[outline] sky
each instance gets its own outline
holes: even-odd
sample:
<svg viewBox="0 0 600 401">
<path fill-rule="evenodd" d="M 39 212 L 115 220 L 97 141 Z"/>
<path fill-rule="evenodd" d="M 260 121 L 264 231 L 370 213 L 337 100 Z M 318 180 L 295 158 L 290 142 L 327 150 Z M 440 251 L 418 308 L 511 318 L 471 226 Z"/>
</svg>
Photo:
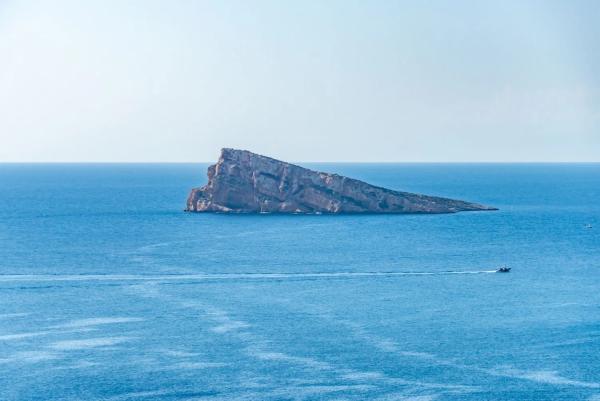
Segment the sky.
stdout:
<svg viewBox="0 0 600 401">
<path fill-rule="evenodd" d="M 0 162 L 214 162 L 222 147 L 240 148 L 291 161 L 417 162 L 463 162 L 600 161 L 600 1 L 563 0 L 435 1 L 305 1 L 68 0 L 28 1 L 0 0 Z"/>
</svg>

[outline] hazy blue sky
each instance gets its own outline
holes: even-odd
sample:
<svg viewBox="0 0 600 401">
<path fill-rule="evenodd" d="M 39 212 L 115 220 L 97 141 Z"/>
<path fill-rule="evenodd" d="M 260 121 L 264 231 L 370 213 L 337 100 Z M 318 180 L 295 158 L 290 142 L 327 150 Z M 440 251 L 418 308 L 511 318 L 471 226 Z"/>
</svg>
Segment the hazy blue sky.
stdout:
<svg viewBox="0 0 600 401">
<path fill-rule="evenodd" d="M 213 161 L 221 147 L 238 147 L 294 161 L 600 161 L 600 1 L 347 1 L 90 1 L 0 1 L 0 161 Z"/>
</svg>

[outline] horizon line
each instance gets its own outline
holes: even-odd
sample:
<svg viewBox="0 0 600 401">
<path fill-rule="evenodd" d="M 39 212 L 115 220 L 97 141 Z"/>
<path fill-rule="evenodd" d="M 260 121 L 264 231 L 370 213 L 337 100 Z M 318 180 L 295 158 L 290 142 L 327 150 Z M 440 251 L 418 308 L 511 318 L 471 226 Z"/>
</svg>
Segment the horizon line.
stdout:
<svg viewBox="0 0 600 401">
<path fill-rule="evenodd" d="M 290 161 L 285 163 L 307 163 L 330 164 L 600 164 L 600 160 L 594 161 L 578 161 L 534 160 L 532 161 Z M 213 164 L 217 161 L 0 161 L 0 165 L 33 164 L 125 164 Z"/>
</svg>

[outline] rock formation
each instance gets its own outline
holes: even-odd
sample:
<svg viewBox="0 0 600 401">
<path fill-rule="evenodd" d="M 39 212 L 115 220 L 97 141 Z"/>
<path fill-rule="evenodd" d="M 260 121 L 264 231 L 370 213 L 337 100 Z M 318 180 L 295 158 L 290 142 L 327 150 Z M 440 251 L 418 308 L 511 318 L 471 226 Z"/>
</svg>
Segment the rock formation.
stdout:
<svg viewBox="0 0 600 401">
<path fill-rule="evenodd" d="M 479 211 L 496 209 L 477 204 L 456 200 L 396 191 L 371 185 L 361 181 L 334 174 L 319 172 L 242 150 L 230 149 L 223 149 L 217 163 L 208 168 L 208 182 L 204 187 L 192 189 L 187 201 L 187 211 L 197 212 L 248 213 L 289 213 L 312 214 L 371 213 L 452 213 L 462 211 Z"/>
</svg>

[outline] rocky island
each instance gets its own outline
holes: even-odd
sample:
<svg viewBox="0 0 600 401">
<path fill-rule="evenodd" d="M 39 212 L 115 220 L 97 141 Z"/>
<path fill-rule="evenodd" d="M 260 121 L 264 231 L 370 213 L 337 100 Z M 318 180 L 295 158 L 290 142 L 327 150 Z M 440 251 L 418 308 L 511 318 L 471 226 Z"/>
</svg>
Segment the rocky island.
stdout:
<svg viewBox="0 0 600 401">
<path fill-rule="evenodd" d="M 195 212 L 246 213 L 328 214 L 359 213 L 453 213 L 463 211 L 485 211 L 497 209 L 470 202 L 398 191 L 371 185 L 362 181 L 334 174 L 319 172 L 243 150 L 224 148 L 221 152 L 218 162 L 208 168 L 208 182 L 204 187 L 192 189 L 187 201 L 187 211 Z"/>
</svg>

